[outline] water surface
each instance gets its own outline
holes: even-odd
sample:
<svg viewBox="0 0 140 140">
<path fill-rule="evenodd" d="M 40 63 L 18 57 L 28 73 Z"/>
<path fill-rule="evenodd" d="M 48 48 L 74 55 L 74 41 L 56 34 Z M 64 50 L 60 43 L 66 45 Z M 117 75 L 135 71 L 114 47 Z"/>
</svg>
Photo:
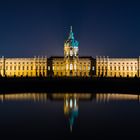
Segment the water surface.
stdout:
<svg viewBox="0 0 140 140">
<path fill-rule="evenodd" d="M 93 139 L 130 139 L 128 138 L 136 139 L 137 136 L 140 136 L 139 130 L 140 124 L 140 96 L 135 94 L 103 93 L 89 94 L 91 93 L 71 93 L 67 93 L 63 94 L 59 93 L 53 93 L 49 94 L 45 93 L 13 93 L 9 94 L 0 94 L 0 131 L 1 137 L 21 138 L 21 136 L 25 138 L 30 135 L 33 139 L 39 137 L 43 139 L 52 138 L 63 138 L 61 137 L 70 138 L 89 137 L 93 137 Z"/>
</svg>

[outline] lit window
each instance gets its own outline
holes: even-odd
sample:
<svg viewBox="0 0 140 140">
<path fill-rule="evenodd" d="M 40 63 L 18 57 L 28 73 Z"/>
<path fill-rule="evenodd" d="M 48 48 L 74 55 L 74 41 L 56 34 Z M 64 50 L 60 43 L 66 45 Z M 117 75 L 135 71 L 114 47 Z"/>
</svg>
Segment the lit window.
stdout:
<svg viewBox="0 0 140 140">
<path fill-rule="evenodd" d="M 93 65 L 92 68 L 93 72 L 95 69 L 95 67 Z"/>
<path fill-rule="evenodd" d="M 48 66 L 48 70 L 50 71 L 50 66 Z"/>
<path fill-rule="evenodd" d="M 74 55 L 73 54 L 72 50 L 70 50 L 70 56 Z"/>
<path fill-rule="evenodd" d="M 66 70 L 68 70 L 68 64 L 66 64 Z"/>
<path fill-rule="evenodd" d="M 68 57 L 68 52 L 66 54 Z"/>
<path fill-rule="evenodd" d="M 74 69 L 73 68 L 73 65 L 71 63 L 70 65 L 70 70 Z"/>
<path fill-rule="evenodd" d="M 88 70 L 90 70 L 90 66 L 88 66 Z M 93 70 L 93 69 L 92 68 L 92 70 Z"/>
</svg>

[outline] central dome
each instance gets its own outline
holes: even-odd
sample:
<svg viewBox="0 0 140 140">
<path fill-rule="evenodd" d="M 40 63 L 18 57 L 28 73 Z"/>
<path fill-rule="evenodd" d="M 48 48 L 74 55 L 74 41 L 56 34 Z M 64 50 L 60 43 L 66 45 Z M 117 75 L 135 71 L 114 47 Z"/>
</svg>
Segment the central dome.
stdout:
<svg viewBox="0 0 140 140">
<path fill-rule="evenodd" d="M 74 39 L 74 34 L 72 30 L 72 26 L 71 25 L 69 36 L 67 40 L 65 41 L 64 46 L 73 47 L 78 47 L 79 46 L 79 42 Z"/>
</svg>

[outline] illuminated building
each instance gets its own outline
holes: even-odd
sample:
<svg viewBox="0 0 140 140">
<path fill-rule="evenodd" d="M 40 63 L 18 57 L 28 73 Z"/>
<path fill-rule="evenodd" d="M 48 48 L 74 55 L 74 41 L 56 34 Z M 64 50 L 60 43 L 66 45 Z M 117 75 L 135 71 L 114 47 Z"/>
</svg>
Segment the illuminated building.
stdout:
<svg viewBox="0 0 140 140">
<path fill-rule="evenodd" d="M 112 77 L 133 77 L 137 76 L 140 77 L 140 57 L 138 58 L 117 58 L 101 57 L 96 57 L 96 76 L 101 77 L 99 76 Z"/>
<path fill-rule="evenodd" d="M 73 30 L 72 32 L 72 27 L 71 27 L 68 39 L 64 42 L 64 56 L 61 57 L 59 56 L 50 57 L 48 61 L 48 68 L 49 68 L 47 73 L 51 76 L 84 76 L 88 77 L 94 75 L 95 75 L 95 59 L 89 56 L 79 56 L 79 43 L 76 39 L 75 41 Z"/>
<path fill-rule="evenodd" d="M 0 58 L 0 76 L 9 76 L 7 77 L 14 76 L 19 77 L 23 76 L 23 77 L 27 76 L 31 77 L 44 76 L 42 77 L 53 76 L 58 76 L 56 77 L 65 76 L 69 76 L 74 77 L 72 76 L 85 77 L 136 77 L 134 76 L 140 77 L 140 57 L 136 58 L 118 58 L 100 57 L 96 57 L 96 59 L 95 59 L 90 56 L 79 56 L 79 42 L 75 39 L 73 31 L 71 26 L 69 35 L 67 40 L 65 40 L 64 45 L 64 56 L 53 56 L 49 58 L 45 57 L 22 58 L 6 58 L 4 57 Z"/>
<path fill-rule="evenodd" d="M 15 76 L 19 77 L 24 76 L 34 77 L 39 76 L 47 76 L 47 59 L 46 57 L 42 57 L 26 58 L 6 58 L 2 57 L 1 59 L 0 57 L 0 75 L 2 76 L 6 76 L 10 77 L 11 76 Z"/>
</svg>

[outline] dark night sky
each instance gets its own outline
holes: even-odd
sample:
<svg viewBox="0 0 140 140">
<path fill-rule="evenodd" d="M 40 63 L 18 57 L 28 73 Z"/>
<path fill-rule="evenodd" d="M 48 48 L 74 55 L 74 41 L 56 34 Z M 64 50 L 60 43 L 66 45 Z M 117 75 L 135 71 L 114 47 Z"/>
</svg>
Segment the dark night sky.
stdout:
<svg viewBox="0 0 140 140">
<path fill-rule="evenodd" d="M 75 37 L 80 43 L 79 47 L 80 55 L 89 55 L 94 57 L 97 55 L 102 55 L 113 57 L 138 57 L 140 54 L 140 3 L 134 1 L 121 1 L 117 0 L 107 1 L 91 1 L 85 0 L 78 1 L 74 0 L 64 1 L 63 0 L 39 1 L 25 1 L 18 0 L 21 2 L 15 1 L 0 1 L 0 56 L 13 57 L 28 57 L 36 55 L 47 55 L 48 57 L 54 55 L 63 55 L 63 44 L 69 33 L 70 24 L 71 26 L 72 24 Z"/>
</svg>

